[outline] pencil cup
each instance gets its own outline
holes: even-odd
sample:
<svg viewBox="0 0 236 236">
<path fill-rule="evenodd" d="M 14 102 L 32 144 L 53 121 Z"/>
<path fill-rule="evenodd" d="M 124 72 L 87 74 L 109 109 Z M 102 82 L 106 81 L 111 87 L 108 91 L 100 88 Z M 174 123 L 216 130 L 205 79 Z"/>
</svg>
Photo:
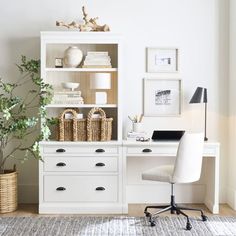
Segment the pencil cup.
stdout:
<svg viewBox="0 0 236 236">
<path fill-rule="evenodd" d="M 142 132 L 143 130 L 143 128 L 142 123 L 133 123 L 133 127 L 131 128 L 133 128 L 133 132 Z"/>
</svg>

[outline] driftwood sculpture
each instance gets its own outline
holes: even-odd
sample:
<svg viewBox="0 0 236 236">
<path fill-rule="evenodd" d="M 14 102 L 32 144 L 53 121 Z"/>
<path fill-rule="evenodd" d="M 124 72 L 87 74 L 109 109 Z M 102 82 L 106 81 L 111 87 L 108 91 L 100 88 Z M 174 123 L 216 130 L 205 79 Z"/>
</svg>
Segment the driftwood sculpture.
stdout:
<svg viewBox="0 0 236 236">
<path fill-rule="evenodd" d="M 63 26 L 69 29 L 75 28 L 76 29 L 80 29 L 80 31 L 110 31 L 110 30 L 109 26 L 105 24 L 106 25 L 98 25 L 96 21 L 98 20 L 98 17 L 92 18 L 89 19 L 88 14 L 87 15 L 84 5 L 82 8 L 84 24 L 81 24 L 77 23 L 74 21 L 68 24 L 64 22 L 62 22 L 56 21 L 56 26 Z"/>
</svg>

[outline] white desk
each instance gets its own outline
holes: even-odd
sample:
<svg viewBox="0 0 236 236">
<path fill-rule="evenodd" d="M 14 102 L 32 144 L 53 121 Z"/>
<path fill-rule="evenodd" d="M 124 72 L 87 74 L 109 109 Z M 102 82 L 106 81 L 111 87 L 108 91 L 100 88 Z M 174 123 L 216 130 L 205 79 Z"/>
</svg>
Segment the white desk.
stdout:
<svg viewBox="0 0 236 236">
<path fill-rule="evenodd" d="M 127 158 L 138 157 L 153 157 L 176 156 L 178 144 L 177 142 L 141 142 L 123 141 L 123 199 L 124 213 L 128 213 L 128 206 L 126 192 L 126 168 Z M 207 159 L 207 176 L 205 184 L 206 184 L 206 192 L 204 202 L 211 212 L 215 214 L 219 213 L 219 172 L 220 144 L 216 142 L 205 142 L 204 149 L 204 155 Z"/>
</svg>

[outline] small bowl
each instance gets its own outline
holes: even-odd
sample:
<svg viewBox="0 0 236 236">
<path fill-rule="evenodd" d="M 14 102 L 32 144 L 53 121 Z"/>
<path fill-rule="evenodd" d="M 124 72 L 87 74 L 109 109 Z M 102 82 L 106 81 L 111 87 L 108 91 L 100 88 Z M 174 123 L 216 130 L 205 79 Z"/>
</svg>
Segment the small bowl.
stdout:
<svg viewBox="0 0 236 236">
<path fill-rule="evenodd" d="M 67 89 L 71 89 L 71 91 L 75 91 L 73 90 L 79 87 L 80 83 L 67 82 L 63 82 L 62 85 L 63 88 Z"/>
</svg>

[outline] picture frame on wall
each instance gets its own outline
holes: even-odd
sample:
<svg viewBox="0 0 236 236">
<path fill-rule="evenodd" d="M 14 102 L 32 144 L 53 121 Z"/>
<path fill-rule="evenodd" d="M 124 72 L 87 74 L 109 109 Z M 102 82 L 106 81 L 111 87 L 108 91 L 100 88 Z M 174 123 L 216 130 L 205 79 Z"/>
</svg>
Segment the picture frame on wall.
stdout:
<svg viewBox="0 0 236 236">
<path fill-rule="evenodd" d="M 146 71 L 149 73 L 173 73 L 178 72 L 179 68 L 178 63 L 178 49 L 176 48 L 155 48 L 149 47 L 151 48 L 147 48 L 147 54 Z"/>
<path fill-rule="evenodd" d="M 180 116 L 181 114 L 181 96 L 182 84 L 181 79 L 175 78 L 168 79 L 150 78 L 146 78 L 144 81 L 143 104 L 143 108 L 144 116 Z"/>
</svg>

